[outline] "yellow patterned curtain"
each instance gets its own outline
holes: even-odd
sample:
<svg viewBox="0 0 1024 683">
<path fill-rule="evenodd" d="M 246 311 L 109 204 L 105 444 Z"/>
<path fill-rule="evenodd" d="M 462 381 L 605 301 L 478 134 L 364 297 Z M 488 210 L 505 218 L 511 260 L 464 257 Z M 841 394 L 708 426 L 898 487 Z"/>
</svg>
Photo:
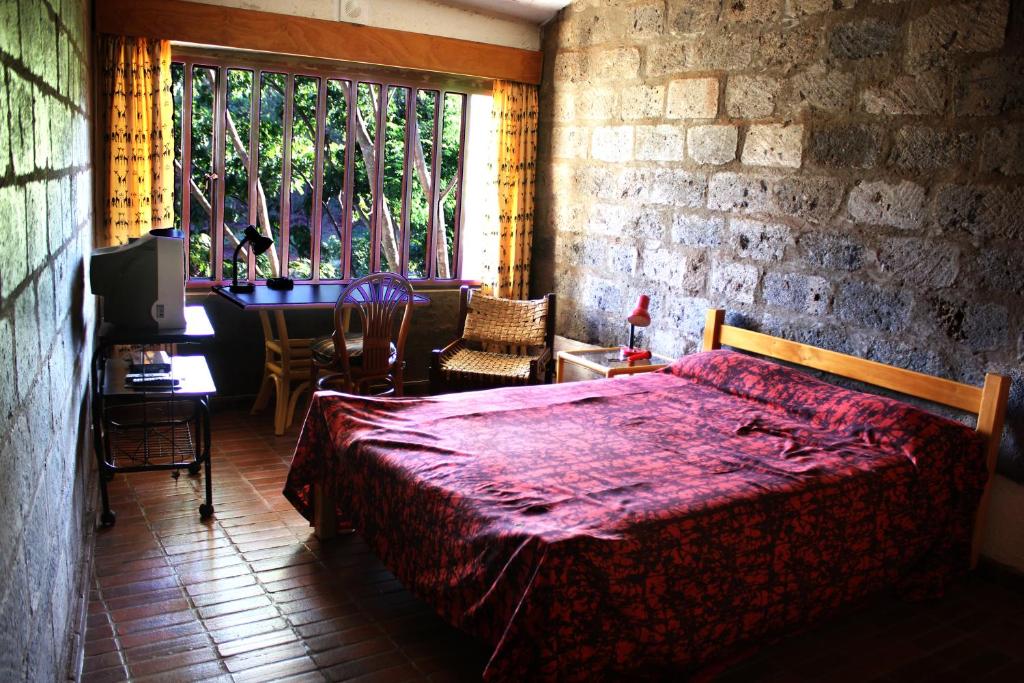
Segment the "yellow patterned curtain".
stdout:
<svg viewBox="0 0 1024 683">
<path fill-rule="evenodd" d="M 106 164 L 104 221 L 98 239 L 101 245 L 123 244 L 130 238 L 144 234 L 154 227 L 171 227 L 173 219 L 173 104 L 171 92 L 170 41 L 120 36 L 102 36 L 101 41 L 104 97 L 101 112 L 104 128 L 104 153 Z"/>
<path fill-rule="evenodd" d="M 536 86 L 513 82 L 494 81 L 492 115 L 497 126 L 498 138 L 498 190 L 499 226 L 497 267 L 485 273 L 485 289 L 503 298 L 525 299 L 529 297 L 529 282 L 533 221 L 538 119 L 538 92 Z"/>
</svg>

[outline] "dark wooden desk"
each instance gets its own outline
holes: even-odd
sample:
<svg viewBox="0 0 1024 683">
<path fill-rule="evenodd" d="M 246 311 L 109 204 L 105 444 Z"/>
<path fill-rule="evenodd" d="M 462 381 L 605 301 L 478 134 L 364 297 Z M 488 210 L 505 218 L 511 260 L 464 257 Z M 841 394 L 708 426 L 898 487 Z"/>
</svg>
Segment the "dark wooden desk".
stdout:
<svg viewBox="0 0 1024 683">
<path fill-rule="evenodd" d="M 252 293 L 234 293 L 226 286 L 213 286 L 212 291 L 243 310 L 259 312 L 264 338 L 265 357 L 263 378 L 252 408 L 254 414 L 268 406 L 272 393 L 276 398 L 274 423 L 276 435 L 282 435 L 292 421 L 299 396 L 314 387 L 316 378 L 312 360 L 312 346 L 316 340 L 309 338 L 296 339 L 289 336 L 284 313 L 289 310 L 334 309 L 346 286 L 341 284 L 295 284 L 293 290 L 273 290 L 263 285 L 257 285 Z M 429 306 L 430 300 L 425 294 L 413 293 L 413 306 Z M 342 324 L 347 329 L 349 312 L 358 302 L 347 302 Z M 354 290 L 353 296 L 361 296 L 361 290 Z"/>
<path fill-rule="evenodd" d="M 213 286 L 213 291 L 244 310 L 260 310 L 319 309 L 333 309 L 345 288 L 343 284 L 296 284 L 292 290 L 272 290 L 265 286 L 256 286 L 253 293 L 234 293 L 226 286 Z M 425 306 L 430 304 L 430 298 L 420 293 L 414 293 L 414 306 Z M 352 295 L 359 296 L 361 291 L 355 290 Z"/>
</svg>

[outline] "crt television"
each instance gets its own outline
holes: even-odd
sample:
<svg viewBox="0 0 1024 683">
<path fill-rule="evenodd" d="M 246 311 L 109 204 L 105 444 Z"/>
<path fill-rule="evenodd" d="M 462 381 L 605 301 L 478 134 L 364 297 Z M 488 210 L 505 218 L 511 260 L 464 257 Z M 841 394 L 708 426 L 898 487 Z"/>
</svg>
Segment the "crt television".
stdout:
<svg viewBox="0 0 1024 683">
<path fill-rule="evenodd" d="M 92 293 L 103 298 L 103 320 L 121 328 L 145 330 L 181 329 L 185 327 L 184 240 L 176 230 L 155 230 L 125 245 L 95 249 L 92 253 L 90 263 L 90 280 Z"/>
</svg>

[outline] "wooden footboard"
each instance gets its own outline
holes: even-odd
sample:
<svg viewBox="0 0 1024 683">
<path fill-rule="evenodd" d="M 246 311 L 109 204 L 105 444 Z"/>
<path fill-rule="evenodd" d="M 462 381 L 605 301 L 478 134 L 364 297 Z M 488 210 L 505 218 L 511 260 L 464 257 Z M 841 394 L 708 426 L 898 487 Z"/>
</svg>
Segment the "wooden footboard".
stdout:
<svg viewBox="0 0 1024 683">
<path fill-rule="evenodd" d="M 708 309 L 703 340 L 703 351 L 714 350 L 726 346 L 837 375 L 971 413 L 977 416 L 976 430 L 986 439 L 989 477 L 975 519 L 971 558 L 972 568 L 977 562 L 1002 433 L 1010 385 L 1009 377 L 993 373 L 986 374 L 984 386 L 978 387 L 767 335 L 724 324 L 725 313 L 724 309 Z"/>
</svg>

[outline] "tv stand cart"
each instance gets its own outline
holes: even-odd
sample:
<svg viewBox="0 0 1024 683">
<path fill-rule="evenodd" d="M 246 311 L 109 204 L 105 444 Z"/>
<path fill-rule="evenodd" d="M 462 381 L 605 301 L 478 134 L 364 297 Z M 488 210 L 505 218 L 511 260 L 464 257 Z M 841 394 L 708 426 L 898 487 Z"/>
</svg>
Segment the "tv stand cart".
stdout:
<svg viewBox="0 0 1024 683">
<path fill-rule="evenodd" d="M 101 523 L 108 527 L 116 522 L 115 512 L 110 509 L 107 483 L 117 473 L 166 470 L 176 477 L 182 468 L 195 475 L 205 466 L 205 502 L 198 507 L 201 518 L 209 518 L 213 513 L 210 447 L 211 443 L 209 397 L 217 392 L 203 355 L 171 356 L 171 376 L 178 382 L 173 386 L 126 387 L 125 376 L 129 369 L 129 360 L 110 356 L 115 346 L 142 346 L 192 344 L 213 338 L 214 332 L 203 306 L 189 306 L 185 308 L 186 328 L 170 330 L 143 330 L 119 328 L 107 323 L 101 325 L 91 368 L 94 447 L 97 458 L 102 506 Z"/>
</svg>

